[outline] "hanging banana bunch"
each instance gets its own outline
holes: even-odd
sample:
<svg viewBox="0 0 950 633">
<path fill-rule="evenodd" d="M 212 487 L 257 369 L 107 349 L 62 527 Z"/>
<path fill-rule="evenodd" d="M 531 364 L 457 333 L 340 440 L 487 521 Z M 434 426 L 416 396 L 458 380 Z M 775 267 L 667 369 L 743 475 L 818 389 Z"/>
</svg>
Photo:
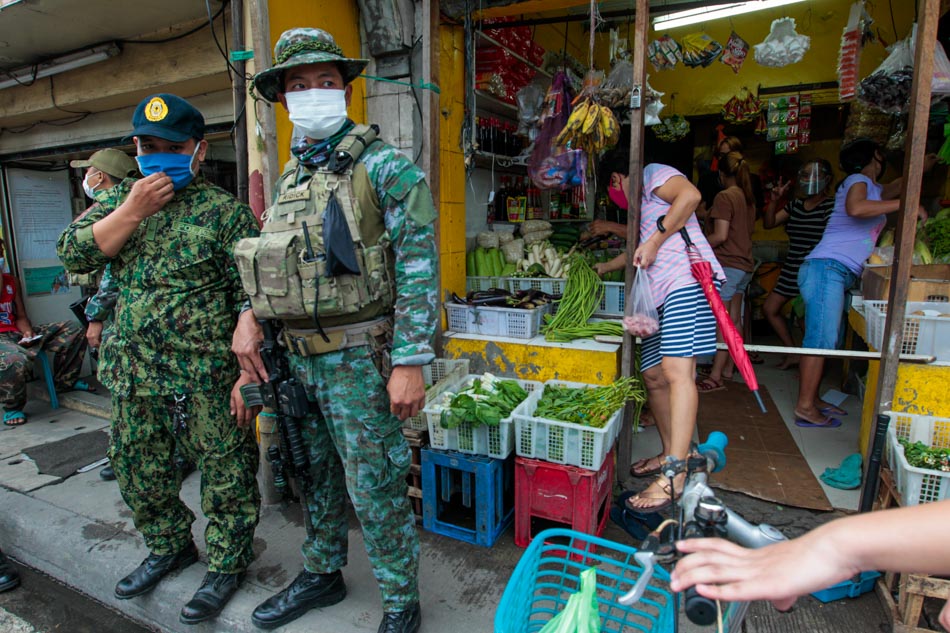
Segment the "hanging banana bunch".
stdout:
<svg viewBox="0 0 950 633">
<path fill-rule="evenodd" d="M 588 97 L 578 103 L 572 111 L 564 128 L 556 138 L 554 143 L 558 146 L 583 150 L 590 156 L 594 156 L 619 142 L 620 125 L 612 110 L 608 107 L 598 104 Z"/>
</svg>

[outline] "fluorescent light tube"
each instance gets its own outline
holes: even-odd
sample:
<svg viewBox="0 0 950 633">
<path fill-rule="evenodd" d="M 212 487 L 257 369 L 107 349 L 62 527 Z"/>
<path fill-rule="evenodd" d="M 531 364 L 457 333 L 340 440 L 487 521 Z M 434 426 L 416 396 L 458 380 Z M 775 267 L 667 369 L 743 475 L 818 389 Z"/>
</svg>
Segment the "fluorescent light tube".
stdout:
<svg viewBox="0 0 950 633">
<path fill-rule="evenodd" d="M 662 31 L 687 25 L 694 24 L 716 19 L 727 17 L 803 2 L 805 0 L 751 0 L 747 1 L 675 12 L 657 17 L 653 22 L 655 31 Z"/>
<path fill-rule="evenodd" d="M 9 72 L 0 72 L 0 77 L 7 77 L 0 80 L 0 89 L 31 83 L 35 80 L 75 69 L 105 60 L 120 54 L 120 48 L 114 43 L 110 43 L 79 52 L 73 53 Z"/>
</svg>

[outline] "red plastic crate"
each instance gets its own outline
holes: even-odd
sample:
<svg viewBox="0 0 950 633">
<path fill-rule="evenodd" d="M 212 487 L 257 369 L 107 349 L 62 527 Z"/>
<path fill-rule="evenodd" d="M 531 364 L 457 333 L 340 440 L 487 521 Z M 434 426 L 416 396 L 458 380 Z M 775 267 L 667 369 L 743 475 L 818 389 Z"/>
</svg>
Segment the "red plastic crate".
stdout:
<svg viewBox="0 0 950 633">
<path fill-rule="evenodd" d="M 609 512 L 614 474 L 614 451 L 610 450 L 599 470 L 595 471 L 517 456 L 515 463 L 515 544 L 526 548 L 536 533 L 547 527 L 553 522 L 579 532 L 600 536 L 604 530 Z M 532 529 L 532 519 L 540 519 L 547 523 L 538 529 Z"/>
</svg>

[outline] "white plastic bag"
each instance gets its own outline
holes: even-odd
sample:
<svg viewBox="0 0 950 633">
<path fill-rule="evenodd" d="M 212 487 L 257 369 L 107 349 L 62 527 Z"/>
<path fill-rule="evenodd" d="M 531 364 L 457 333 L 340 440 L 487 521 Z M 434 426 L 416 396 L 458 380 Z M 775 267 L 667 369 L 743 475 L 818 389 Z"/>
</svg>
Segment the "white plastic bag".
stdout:
<svg viewBox="0 0 950 633">
<path fill-rule="evenodd" d="M 763 42 L 754 46 L 754 55 L 756 62 L 763 66 L 778 68 L 799 62 L 810 47 L 810 37 L 798 34 L 795 29 L 796 24 L 794 18 L 786 17 L 773 20 L 770 32 Z"/>
<path fill-rule="evenodd" d="M 630 295 L 632 310 L 631 315 L 623 317 L 623 326 L 631 335 L 644 338 L 655 334 L 660 328 L 658 312 L 655 305 L 648 272 L 638 266 L 636 275 L 632 284 Z"/>
</svg>

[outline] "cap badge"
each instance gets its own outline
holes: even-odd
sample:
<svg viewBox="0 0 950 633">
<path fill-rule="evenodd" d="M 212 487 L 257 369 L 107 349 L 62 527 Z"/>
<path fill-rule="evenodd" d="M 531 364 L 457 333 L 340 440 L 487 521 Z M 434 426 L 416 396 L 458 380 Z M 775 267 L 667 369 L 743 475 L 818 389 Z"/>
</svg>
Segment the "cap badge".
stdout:
<svg viewBox="0 0 950 633">
<path fill-rule="evenodd" d="M 164 100 L 160 97 L 155 97 L 149 101 L 144 110 L 146 118 L 150 121 L 155 122 L 163 120 L 168 115 L 168 107 Z"/>
</svg>

